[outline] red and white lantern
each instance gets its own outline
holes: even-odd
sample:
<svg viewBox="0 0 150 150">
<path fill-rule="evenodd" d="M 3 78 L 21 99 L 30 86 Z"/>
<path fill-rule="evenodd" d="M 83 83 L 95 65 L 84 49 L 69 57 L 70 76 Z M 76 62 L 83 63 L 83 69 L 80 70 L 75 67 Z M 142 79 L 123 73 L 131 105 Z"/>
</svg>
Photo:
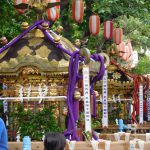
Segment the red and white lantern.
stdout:
<svg viewBox="0 0 150 150">
<path fill-rule="evenodd" d="M 104 38 L 107 39 L 111 39 L 113 35 L 113 22 L 111 21 L 105 21 L 104 24 Z"/>
<path fill-rule="evenodd" d="M 47 18 L 51 21 L 55 21 L 59 18 L 60 14 L 60 6 L 57 6 L 47 9 Z M 60 2 L 60 0 L 48 0 L 49 4 L 50 3 Z"/>
<path fill-rule="evenodd" d="M 115 42 L 118 46 L 122 41 L 123 32 L 121 28 L 117 28 L 116 29 L 115 28 L 113 32 L 114 44 Z"/>
<path fill-rule="evenodd" d="M 14 0 L 14 5 L 18 5 L 22 3 L 28 4 L 27 3 L 30 1 L 28 0 Z M 16 9 L 20 15 L 21 14 L 23 13 L 28 9 L 17 9 L 16 7 Z"/>
<path fill-rule="evenodd" d="M 91 17 L 90 15 L 89 22 L 89 30 L 92 35 L 97 35 L 99 33 L 100 27 L 100 19 L 98 15 L 92 15 Z"/>
<path fill-rule="evenodd" d="M 75 22 L 80 23 L 82 22 L 84 13 L 84 4 L 83 0 L 73 0 L 72 5 L 72 17 Z"/>
</svg>

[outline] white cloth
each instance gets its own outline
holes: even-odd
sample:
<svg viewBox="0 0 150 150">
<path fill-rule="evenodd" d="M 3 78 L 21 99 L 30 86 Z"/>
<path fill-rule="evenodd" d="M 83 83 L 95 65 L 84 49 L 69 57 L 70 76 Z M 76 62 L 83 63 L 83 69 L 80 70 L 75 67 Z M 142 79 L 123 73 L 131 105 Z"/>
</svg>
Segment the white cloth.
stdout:
<svg viewBox="0 0 150 150">
<path fill-rule="evenodd" d="M 106 141 L 105 144 L 105 150 L 110 150 L 110 147 L 111 141 Z"/>
</svg>

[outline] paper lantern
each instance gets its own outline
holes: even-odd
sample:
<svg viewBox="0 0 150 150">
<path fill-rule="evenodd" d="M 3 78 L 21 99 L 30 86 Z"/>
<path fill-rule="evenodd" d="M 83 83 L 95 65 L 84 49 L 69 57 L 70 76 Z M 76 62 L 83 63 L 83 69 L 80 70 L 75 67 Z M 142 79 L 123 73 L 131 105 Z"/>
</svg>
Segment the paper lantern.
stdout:
<svg viewBox="0 0 150 150">
<path fill-rule="evenodd" d="M 118 46 L 122 41 L 122 38 L 123 32 L 121 28 L 115 28 L 113 32 L 114 44 L 115 42 Z"/>
<path fill-rule="evenodd" d="M 99 33 L 100 27 L 100 19 L 98 15 L 92 15 L 91 17 L 90 15 L 89 22 L 89 30 L 92 35 L 97 35 Z"/>
<path fill-rule="evenodd" d="M 107 39 L 111 39 L 113 35 L 113 22 L 111 21 L 105 21 L 104 24 L 104 38 Z"/>
<path fill-rule="evenodd" d="M 72 5 L 72 17 L 75 22 L 80 23 L 82 22 L 84 13 L 84 4 L 83 0 L 73 0 Z"/>
<path fill-rule="evenodd" d="M 124 61 L 128 61 L 131 54 L 130 55 L 129 45 L 128 47 L 126 44 L 124 53 L 122 57 L 122 58 Z"/>
<path fill-rule="evenodd" d="M 119 55 L 117 56 L 122 57 L 125 52 L 125 42 L 121 42 L 118 46 L 117 44 L 118 54 Z"/>
<path fill-rule="evenodd" d="M 55 21 L 59 18 L 60 14 L 60 6 L 57 6 L 47 9 L 47 16 L 48 20 L 53 21 Z M 60 2 L 60 0 L 48 0 L 49 4 L 50 3 Z"/>
<path fill-rule="evenodd" d="M 14 5 L 19 5 L 17 4 L 25 3 L 25 4 L 29 2 L 29 0 L 14 0 Z M 16 7 L 16 9 L 20 15 L 21 14 L 23 13 L 28 9 L 17 9 Z"/>
</svg>

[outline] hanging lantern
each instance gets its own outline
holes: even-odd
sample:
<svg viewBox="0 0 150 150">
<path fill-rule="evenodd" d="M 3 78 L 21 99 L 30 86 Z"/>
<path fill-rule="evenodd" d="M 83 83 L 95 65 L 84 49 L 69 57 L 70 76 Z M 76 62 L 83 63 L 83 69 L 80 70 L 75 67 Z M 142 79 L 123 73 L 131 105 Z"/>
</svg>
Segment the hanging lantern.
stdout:
<svg viewBox="0 0 150 150">
<path fill-rule="evenodd" d="M 98 15 L 92 15 L 91 17 L 90 15 L 89 22 L 89 30 L 92 35 L 97 35 L 99 33 L 100 27 L 100 19 Z"/>
<path fill-rule="evenodd" d="M 122 58 L 124 61 L 128 61 L 130 56 L 130 54 L 129 45 L 128 47 L 126 44 L 124 53 L 122 57 Z"/>
<path fill-rule="evenodd" d="M 125 52 L 125 44 L 126 43 L 122 42 L 118 45 L 117 46 L 118 52 L 118 56 L 121 57 L 122 57 Z"/>
<path fill-rule="evenodd" d="M 111 21 L 105 21 L 104 24 L 104 35 L 105 41 L 107 39 L 111 39 L 113 35 L 113 22 Z"/>
<path fill-rule="evenodd" d="M 115 42 L 118 46 L 122 41 L 122 38 L 123 32 L 121 28 L 115 28 L 113 32 L 114 44 Z"/>
<path fill-rule="evenodd" d="M 17 5 L 23 3 L 27 4 L 29 1 L 30 0 L 14 0 L 14 5 Z M 16 7 L 16 11 L 17 10 L 19 14 L 23 14 L 27 9 L 17 9 Z"/>
<path fill-rule="evenodd" d="M 84 4 L 83 0 L 73 0 L 72 5 L 72 17 L 75 22 L 80 23 L 82 22 L 84 13 Z"/>
<path fill-rule="evenodd" d="M 51 21 L 55 21 L 59 18 L 60 14 L 60 6 L 57 6 L 47 9 L 47 18 Z M 48 0 L 49 4 L 50 3 L 60 2 L 60 0 Z"/>
</svg>

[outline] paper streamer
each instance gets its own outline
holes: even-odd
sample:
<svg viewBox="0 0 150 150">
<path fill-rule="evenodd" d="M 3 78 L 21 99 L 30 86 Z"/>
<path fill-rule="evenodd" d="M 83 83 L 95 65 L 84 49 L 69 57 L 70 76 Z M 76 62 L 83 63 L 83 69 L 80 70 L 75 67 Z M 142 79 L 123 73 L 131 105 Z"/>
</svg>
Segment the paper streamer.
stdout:
<svg viewBox="0 0 150 150">
<path fill-rule="evenodd" d="M 139 87 L 139 123 L 142 124 L 143 124 L 143 87 L 141 84 Z"/>
<path fill-rule="evenodd" d="M 99 144 L 99 142 L 95 140 L 92 140 L 91 143 L 93 150 L 99 150 L 98 146 Z"/>
<path fill-rule="evenodd" d="M 130 133 L 125 133 L 125 141 L 128 142 L 129 142 L 130 138 Z"/>
<path fill-rule="evenodd" d="M 84 93 L 84 104 L 85 118 L 85 132 L 90 131 L 91 133 L 91 118 L 90 103 L 90 88 L 89 73 L 89 66 L 84 66 L 83 69 L 83 79 Z"/>
<path fill-rule="evenodd" d="M 68 139 L 66 140 L 68 144 L 69 150 L 74 150 L 75 148 L 76 141 L 69 141 Z"/>
<path fill-rule="evenodd" d="M 120 136 L 119 133 L 114 133 L 115 140 L 118 141 L 120 140 Z"/>
<path fill-rule="evenodd" d="M 150 133 L 146 133 L 146 142 L 150 142 Z"/>
<path fill-rule="evenodd" d="M 4 100 L 3 103 L 3 107 L 4 109 L 3 111 L 5 114 L 8 110 L 8 104 L 7 100 Z"/>
<path fill-rule="evenodd" d="M 148 90 L 147 97 L 147 113 L 148 121 L 150 121 L 150 92 Z"/>
<path fill-rule="evenodd" d="M 138 140 L 139 150 L 144 150 L 144 141 L 140 140 L 139 142 Z"/>
<path fill-rule="evenodd" d="M 130 145 L 129 150 L 135 150 L 136 141 L 132 141 L 134 140 L 130 141 Z"/>
<path fill-rule="evenodd" d="M 111 141 L 106 141 L 105 144 L 105 150 L 110 150 L 110 147 Z"/>
<path fill-rule="evenodd" d="M 102 89 L 103 93 L 103 120 L 102 121 L 103 127 L 108 127 L 108 105 L 107 94 L 108 96 L 107 89 L 107 70 L 105 70 L 105 73 L 103 77 L 103 85 Z"/>
</svg>

